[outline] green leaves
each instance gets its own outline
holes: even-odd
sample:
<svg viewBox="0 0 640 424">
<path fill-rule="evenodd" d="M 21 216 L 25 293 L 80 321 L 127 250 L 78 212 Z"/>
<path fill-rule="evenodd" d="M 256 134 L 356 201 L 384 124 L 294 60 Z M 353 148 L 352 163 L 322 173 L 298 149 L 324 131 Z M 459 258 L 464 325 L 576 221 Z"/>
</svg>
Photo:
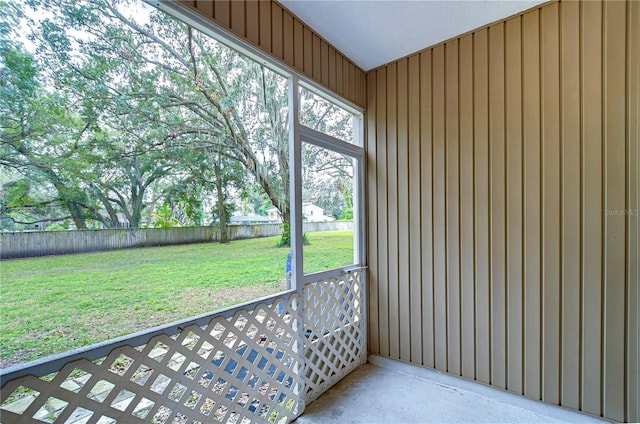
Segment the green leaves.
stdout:
<svg viewBox="0 0 640 424">
<path fill-rule="evenodd" d="M 154 213 L 150 216 L 155 220 L 154 225 L 153 223 L 154 228 L 169 228 L 177 226 L 180 226 L 180 222 L 174 217 L 172 212 L 166 204 L 164 204 L 157 209 L 156 213 Z"/>
<path fill-rule="evenodd" d="M 50 189 L 46 194 L 61 200 L 57 215 L 62 217 L 72 210 L 78 228 L 94 220 L 110 228 L 126 221 L 133 226 L 152 221 L 152 205 L 163 198 L 184 224 L 202 222 L 204 217 L 222 215 L 226 221 L 234 193 L 249 185 L 258 187 L 287 220 L 289 215 L 288 184 L 287 84 L 283 78 L 215 41 L 141 2 L 113 0 L 58 0 L 54 2 L 31 1 L 13 5 L 16 27 L 31 30 L 27 36 L 35 43 L 27 51 L 15 42 L 16 37 L 4 37 L 0 46 L 3 50 L 2 83 L 2 150 L 8 152 L 6 161 L 33 181 L 45 181 Z M 222 209 L 206 199 L 212 198 L 227 205 Z M 3 4 L 0 10 L 4 25 L 5 9 Z"/>
</svg>

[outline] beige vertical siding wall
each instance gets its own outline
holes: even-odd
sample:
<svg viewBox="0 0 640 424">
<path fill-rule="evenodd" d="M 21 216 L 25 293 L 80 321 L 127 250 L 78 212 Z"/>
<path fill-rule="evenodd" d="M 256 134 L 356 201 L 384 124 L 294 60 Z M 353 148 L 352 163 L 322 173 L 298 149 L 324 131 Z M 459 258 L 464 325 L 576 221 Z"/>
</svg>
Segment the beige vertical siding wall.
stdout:
<svg viewBox="0 0 640 424">
<path fill-rule="evenodd" d="M 327 42 L 316 34 L 300 20 L 278 3 L 270 0 L 259 1 L 245 0 L 178 0 L 183 4 L 198 12 L 215 23 L 264 51 L 358 106 L 365 107 L 365 73 Z"/>
<path fill-rule="evenodd" d="M 620 421 L 638 421 L 638 104 L 640 1 L 584 2 L 553 3 L 450 41 L 367 73 L 368 226 L 370 279 L 370 352 L 431 367 L 541 400 Z"/>
</svg>

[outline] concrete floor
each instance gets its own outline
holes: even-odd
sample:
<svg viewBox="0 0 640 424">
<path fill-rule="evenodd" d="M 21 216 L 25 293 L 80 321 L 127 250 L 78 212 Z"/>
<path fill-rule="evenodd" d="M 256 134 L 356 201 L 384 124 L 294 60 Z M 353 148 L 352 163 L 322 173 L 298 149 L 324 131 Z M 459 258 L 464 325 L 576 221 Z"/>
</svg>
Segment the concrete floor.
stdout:
<svg viewBox="0 0 640 424">
<path fill-rule="evenodd" d="M 531 400 L 480 384 L 409 364 L 380 357 L 371 356 L 368 364 L 361 366 L 314 402 L 307 406 L 303 415 L 296 420 L 296 424 L 356 423 L 483 423 L 600 423 L 607 422 L 577 412 Z"/>
</svg>

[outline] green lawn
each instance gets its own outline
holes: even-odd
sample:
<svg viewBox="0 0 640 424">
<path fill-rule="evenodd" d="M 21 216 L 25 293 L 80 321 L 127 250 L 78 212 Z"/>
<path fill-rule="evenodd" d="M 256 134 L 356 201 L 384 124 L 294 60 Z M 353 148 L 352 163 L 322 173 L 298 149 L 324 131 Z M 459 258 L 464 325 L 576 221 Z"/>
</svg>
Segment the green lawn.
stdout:
<svg viewBox="0 0 640 424">
<path fill-rule="evenodd" d="M 284 290 L 285 286 L 284 272 L 288 250 L 275 247 L 278 237 L 234 241 L 226 245 L 214 243 L 131 249 L 95 253 L 0 261 L 0 314 L 0 368 L 75 348 L 210 311 Z M 353 262 L 353 231 L 332 231 L 308 234 L 311 244 L 304 247 L 305 272 L 312 272 L 339 267 Z"/>
</svg>

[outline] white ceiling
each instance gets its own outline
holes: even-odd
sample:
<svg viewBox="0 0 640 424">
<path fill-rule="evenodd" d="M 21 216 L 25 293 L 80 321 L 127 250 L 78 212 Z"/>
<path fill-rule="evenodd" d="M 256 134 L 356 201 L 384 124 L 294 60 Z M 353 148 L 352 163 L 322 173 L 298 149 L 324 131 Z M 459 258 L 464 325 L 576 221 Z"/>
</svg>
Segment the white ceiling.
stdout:
<svg viewBox="0 0 640 424">
<path fill-rule="evenodd" d="M 456 36 L 546 2 L 546 0 L 351 0 L 279 0 L 283 5 L 365 71 L 372 69 Z"/>
</svg>

